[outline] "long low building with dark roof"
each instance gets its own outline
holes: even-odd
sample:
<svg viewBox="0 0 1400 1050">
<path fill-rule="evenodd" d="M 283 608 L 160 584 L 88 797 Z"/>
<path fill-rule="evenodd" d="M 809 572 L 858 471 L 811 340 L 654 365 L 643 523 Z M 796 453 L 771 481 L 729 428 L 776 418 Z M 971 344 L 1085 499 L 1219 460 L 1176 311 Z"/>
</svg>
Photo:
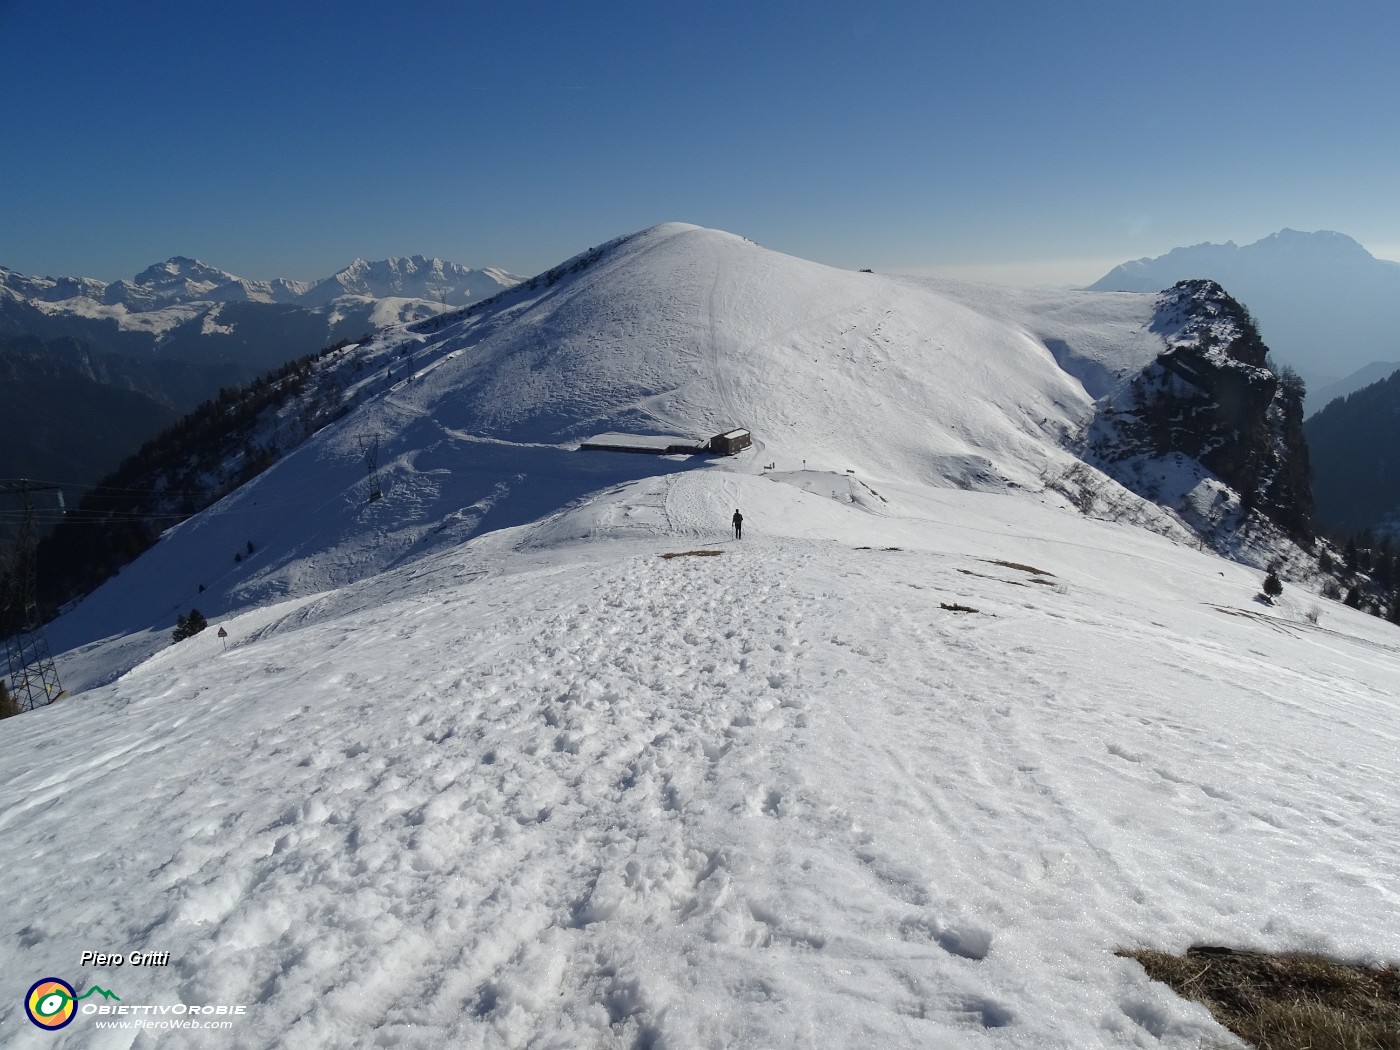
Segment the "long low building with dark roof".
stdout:
<svg viewBox="0 0 1400 1050">
<path fill-rule="evenodd" d="M 751 445 L 751 435 L 747 429 L 734 429 L 705 441 L 678 435 L 646 435 L 615 433 L 604 433 L 588 438 L 580 444 L 580 450 L 595 450 L 663 455 L 687 455 L 701 453 L 732 455 Z"/>
</svg>

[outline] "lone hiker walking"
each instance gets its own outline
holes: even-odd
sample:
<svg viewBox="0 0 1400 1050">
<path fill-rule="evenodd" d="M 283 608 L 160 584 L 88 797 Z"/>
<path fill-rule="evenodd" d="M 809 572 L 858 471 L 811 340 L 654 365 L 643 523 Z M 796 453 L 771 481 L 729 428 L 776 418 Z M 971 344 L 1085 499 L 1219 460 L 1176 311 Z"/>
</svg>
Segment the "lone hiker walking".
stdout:
<svg viewBox="0 0 1400 1050">
<path fill-rule="evenodd" d="M 737 508 L 732 518 L 732 522 L 736 539 L 742 539 L 742 529 L 743 517 Z"/>
</svg>

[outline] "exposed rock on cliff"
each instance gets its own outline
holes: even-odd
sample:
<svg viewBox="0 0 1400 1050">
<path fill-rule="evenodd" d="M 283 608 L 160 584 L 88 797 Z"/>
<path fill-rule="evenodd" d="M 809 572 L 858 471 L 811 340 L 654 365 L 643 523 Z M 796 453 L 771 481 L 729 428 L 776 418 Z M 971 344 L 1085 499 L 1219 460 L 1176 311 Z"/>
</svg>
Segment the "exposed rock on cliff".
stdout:
<svg viewBox="0 0 1400 1050">
<path fill-rule="evenodd" d="M 1135 492 L 1172 508 L 1208 540 L 1239 528 L 1257 513 L 1297 542 L 1310 543 L 1312 504 L 1306 443 L 1302 431 L 1302 381 L 1287 367 L 1275 372 L 1268 359 L 1268 350 L 1247 310 L 1212 280 L 1181 281 L 1160 296 L 1151 327 L 1169 346 L 1140 373 L 1101 401 L 1087 437 L 1087 458 Z"/>
</svg>

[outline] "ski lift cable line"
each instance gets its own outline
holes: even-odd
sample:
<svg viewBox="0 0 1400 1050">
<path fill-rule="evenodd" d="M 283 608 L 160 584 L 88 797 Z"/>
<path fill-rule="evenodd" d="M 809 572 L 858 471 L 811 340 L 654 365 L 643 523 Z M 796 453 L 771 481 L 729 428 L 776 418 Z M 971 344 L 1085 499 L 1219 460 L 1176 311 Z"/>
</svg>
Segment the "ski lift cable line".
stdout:
<svg viewBox="0 0 1400 1050">
<path fill-rule="evenodd" d="M 167 511 L 108 510 L 79 508 L 65 512 L 56 508 L 35 510 L 34 518 L 39 521 L 66 521 L 187 519 L 198 514 L 199 510 L 191 512 Z M 220 513 L 238 516 L 260 513 L 267 509 L 279 509 L 285 507 L 307 505 L 308 499 L 267 505 L 248 510 L 224 511 Z M 0 510 L 0 522 L 24 520 L 23 512 Z"/>
<path fill-rule="evenodd" d="M 36 510 L 36 514 L 54 513 L 65 519 L 84 513 L 112 516 L 123 514 L 144 518 L 179 517 L 192 517 L 192 514 L 147 513 L 127 511 L 86 511 L 76 508 L 62 514 L 55 510 L 41 508 Z M 260 502 L 256 509 L 244 510 L 224 510 L 219 513 L 225 514 L 244 514 L 259 513 L 265 510 L 299 506 L 303 506 L 312 501 L 308 497 L 291 500 Z M 135 495 L 147 495 L 177 498 L 185 494 L 181 489 L 127 489 L 112 487 L 107 487 L 98 490 Z M 0 509 L 0 518 L 13 514 L 22 516 L 22 512 Z M 32 484 L 59 484 L 55 482 L 47 482 L 28 479 Z M 4 479 L 0 479 L 0 487 L 9 484 Z M 85 487 L 75 483 L 72 488 L 81 488 Z M 207 506 L 214 506 L 217 500 Z M 91 492 L 93 487 L 86 487 Z"/>
<path fill-rule="evenodd" d="M 35 512 L 34 519 L 38 524 L 56 524 L 64 522 L 79 524 L 93 524 L 106 522 L 131 520 L 135 521 L 180 520 L 193 516 L 188 514 L 168 513 L 163 514 L 151 513 L 147 514 L 127 512 L 79 512 L 75 511 L 68 514 Z M 18 515 L 0 512 L 0 523 L 12 523 L 24 521 L 23 515 Z"/>
<path fill-rule="evenodd" d="M 37 478 L 9 479 L 0 478 L 0 490 L 7 486 L 17 486 L 24 484 L 53 486 L 65 489 L 80 490 L 84 493 L 117 493 L 135 495 L 172 495 L 181 491 L 168 488 L 158 488 L 123 486 L 108 486 L 72 480 L 41 479 Z"/>
<path fill-rule="evenodd" d="M 18 485 L 26 481 L 32 484 L 49 485 L 87 492 L 111 492 L 141 495 L 157 495 L 169 490 L 99 485 L 92 483 L 73 480 L 63 480 L 28 478 L 26 479 L 0 479 L 0 486 Z"/>
<path fill-rule="evenodd" d="M 261 513 L 267 510 L 301 507 L 311 504 L 316 498 L 312 495 L 305 495 L 294 498 L 279 500 L 269 500 L 260 497 L 255 506 L 245 509 L 225 508 L 218 511 L 222 515 L 244 515 Z M 243 484 L 212 497 L 196 514 L 214 507 L 227 498 L 243 490 Z M 183 495 L 180 491 L 160 494 L 173 498 Z M 193 514 L 185 514 L 184 517 L 191 517 Z M 197 492 L 191 496 L 200 496 Z M 147 516 L 159 516 L 154 514 Z"/>
</svg>

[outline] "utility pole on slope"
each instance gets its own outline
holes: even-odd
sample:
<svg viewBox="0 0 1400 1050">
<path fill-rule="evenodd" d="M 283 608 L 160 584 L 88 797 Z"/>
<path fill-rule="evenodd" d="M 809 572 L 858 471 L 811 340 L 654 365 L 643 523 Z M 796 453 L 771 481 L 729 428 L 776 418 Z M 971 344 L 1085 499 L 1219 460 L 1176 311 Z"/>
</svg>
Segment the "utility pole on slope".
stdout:
<svg viewBox="0 0 1400 1050">
<path fill-rule="evenodd" d="M 382 494 L 377 479 L 377 471 L 379 455 L 380 435 L 376 433 L 359 435 L 358 441 L 367 473 L 369 492 L 368 502 L 374 502 L 381 498 Z"/>
<path fill-rule="evenodd" d="M 0 495 L 21 495 L 24 503 L 22 524 L 11 549 L 8 569 L 0 595 L 0 634 L 4 634 L 11 691 L 20 710 L 26 711 L 50 704 L 62 696 L 63 692 L 44 632 L 37 601 L 35 556 L 38 538 L 32 494 L 37 491 L 58 490 L 58 486 L 21 481 L 0 483 Z"/>
</svg>

